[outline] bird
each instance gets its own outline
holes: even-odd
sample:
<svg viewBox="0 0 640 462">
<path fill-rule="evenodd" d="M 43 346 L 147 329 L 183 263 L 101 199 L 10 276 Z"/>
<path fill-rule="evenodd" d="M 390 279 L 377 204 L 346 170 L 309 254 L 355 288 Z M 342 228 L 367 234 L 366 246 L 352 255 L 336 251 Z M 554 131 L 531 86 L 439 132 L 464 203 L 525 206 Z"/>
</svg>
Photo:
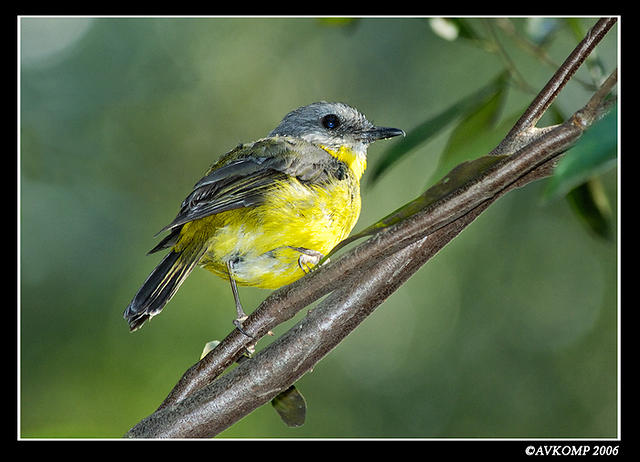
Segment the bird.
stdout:
<svg viewBox="0 0 640 462">
<path fill-rule="evenodd" d="M 169 232 L 148 254 L 163 251 L 168 252 L 146 279 L 123 313 L 131 331 L 137 330 L 148 320 L 160 313 L 195 267 L 199 266 L 229 281 L 234 298 L 236 314 L 233 324 L 241 330 L 242 323 L 247 317 L 240 301 L 237 286 L 248 286 L 275 289 L 296 281 L 313 269 L 334 246 L 347 237 L 357 222 L 361 209 L 360 181 L 367 165 L 367 148 L 374 141 L 405 135 L 404 130 L 373 125 L 360 111 L 345 103 L 320 101 L 290 111 L 267 136 L 252 142 L 240 144 L 219 158 L 206 172 L 182 202 L 177 216 L 157 233 Z"/>
</svg>

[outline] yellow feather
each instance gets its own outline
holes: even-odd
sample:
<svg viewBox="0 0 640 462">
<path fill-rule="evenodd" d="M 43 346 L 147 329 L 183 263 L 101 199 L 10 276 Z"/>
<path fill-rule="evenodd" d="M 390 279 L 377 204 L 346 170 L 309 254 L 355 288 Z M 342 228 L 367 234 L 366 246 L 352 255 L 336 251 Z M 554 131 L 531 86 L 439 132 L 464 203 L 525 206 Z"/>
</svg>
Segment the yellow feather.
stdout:
<svg viewBox="0 0 640 462">
<path fill-rule="evenodd" d="M 297 262 L 302 253 L 292 248 L 304 248 L 319 252 L 325 255 L 339 242 L 348 236 L 358 219 L 361 206 L 359 182 L 350 174 L 347 180 L 335 180 L 323 185 L 306 185 L 293 178 L 277 183 L 269 192 L 265 203 L 256 207 L 233 210 L 207 217 L 185 224 L 175 249 L 180 252 L 182 244 L 191 247 L 206 244 L 207 249 L 199 263 L 202 267 L 222 277 L 228 277 L 225 261 L 235 258 L 234 277 L 238 284 L 266 288 L 277 288 L 295 281 L 305 274 Z"/>
</svg>

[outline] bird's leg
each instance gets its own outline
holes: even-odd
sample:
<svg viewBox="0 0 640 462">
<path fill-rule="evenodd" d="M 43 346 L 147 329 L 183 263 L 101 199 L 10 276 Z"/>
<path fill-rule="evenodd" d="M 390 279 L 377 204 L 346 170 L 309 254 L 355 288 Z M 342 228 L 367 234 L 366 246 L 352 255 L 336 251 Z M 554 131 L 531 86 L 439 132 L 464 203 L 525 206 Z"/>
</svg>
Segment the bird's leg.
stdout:
<svg viewBox="0 0 640 462">
<path fill-rule="evenodd" d="M 227 264 L 228 273 L 232 291 L 234 298 L 236 308 L 237 316 L 233 323 L 236 328 L 242 333 L 247 336 L 252 338 L 254 337 L 243 330 L 243 323 L 248 317 L 245 313 L 243 309 L 242 305 L 240 301 L 236 282 L 233 276 L 233 266 L 230 260 Z"/>
<path fill-rule="evenodd" d="M 323 254 L 318 251 L 313 250 L 301 247 L 288 246 L 292 249 L 301 253 L 300 257 L 298 259 L 298 265 L 302 271 L 306 273 L 310 272 L 313 268 L 324 256 Z"/>
</svg>

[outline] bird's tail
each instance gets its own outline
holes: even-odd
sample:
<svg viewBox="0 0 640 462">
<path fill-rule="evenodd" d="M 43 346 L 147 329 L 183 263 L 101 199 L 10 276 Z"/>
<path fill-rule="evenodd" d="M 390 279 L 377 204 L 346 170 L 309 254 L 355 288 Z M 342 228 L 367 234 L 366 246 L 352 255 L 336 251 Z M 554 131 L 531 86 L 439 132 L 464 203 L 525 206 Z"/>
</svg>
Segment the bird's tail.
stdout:
<svg viewBox="0 0 640 462">
<path fill-rule="evenodd" d="M 171 250 L 151 273 L 125 310 L 123 316 L 128 321 L 131 332 L 143 326 L 144 322 L 160 312 L 166 304 L 170 300 L 198 262 L 200 255 L 196 255 L 192 252 Z"/>
</svg>

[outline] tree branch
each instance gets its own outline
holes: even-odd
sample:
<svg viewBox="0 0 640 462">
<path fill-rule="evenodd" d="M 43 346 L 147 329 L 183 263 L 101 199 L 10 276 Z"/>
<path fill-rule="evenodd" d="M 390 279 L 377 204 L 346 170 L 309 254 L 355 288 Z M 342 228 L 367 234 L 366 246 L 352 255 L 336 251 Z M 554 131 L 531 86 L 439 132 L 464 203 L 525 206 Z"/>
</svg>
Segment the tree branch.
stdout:
<svg viewBox="0 0 640 462">
<path fill-rule="evenodd" d="M 551 174 L 559 156 L 571 146 L 602 112 L 605 98 L 618 79 L 615 71 L 584 107 L 561 125 L 537 130 L 535 124 L 573 74 L 614 23 L 616 19 L 601 19 L 565 61 L 505 138 L 491 154 L 496 155 L 512 154 L 501 159 L 466 183 L 396 224 L 382 229 L 360 245 L 301 279 L 274 292 L 249 316 L 243 327 L 253 338 L 234 330 L 210 353 L 186 372 L 156 412 L 141 421 L 127 433 L 126 437 L 212 437 L 228 427 L 287 388 L 309 370 L 392 293 L 491 204 L 505 193 Z M 275 326 L 293 317 L 298 311 L 326 294 L 330 294 L 293 327 L 270 345 L 222 377 L 221 373 Z"/>
<path fill-rule="evenodd" d="M 503 152 L 504 146 L 513 142 L 515 138 L 534 128 L 537 123 L 562 89 L 590 54 L 595 46 L 600 42 L 616 21 L 615 18 L 602 18 L 588 31 L 585 37 L 564 61 L 554 75 L 536 97 L 500 144 L 494 153 Z"/>
</svg>

